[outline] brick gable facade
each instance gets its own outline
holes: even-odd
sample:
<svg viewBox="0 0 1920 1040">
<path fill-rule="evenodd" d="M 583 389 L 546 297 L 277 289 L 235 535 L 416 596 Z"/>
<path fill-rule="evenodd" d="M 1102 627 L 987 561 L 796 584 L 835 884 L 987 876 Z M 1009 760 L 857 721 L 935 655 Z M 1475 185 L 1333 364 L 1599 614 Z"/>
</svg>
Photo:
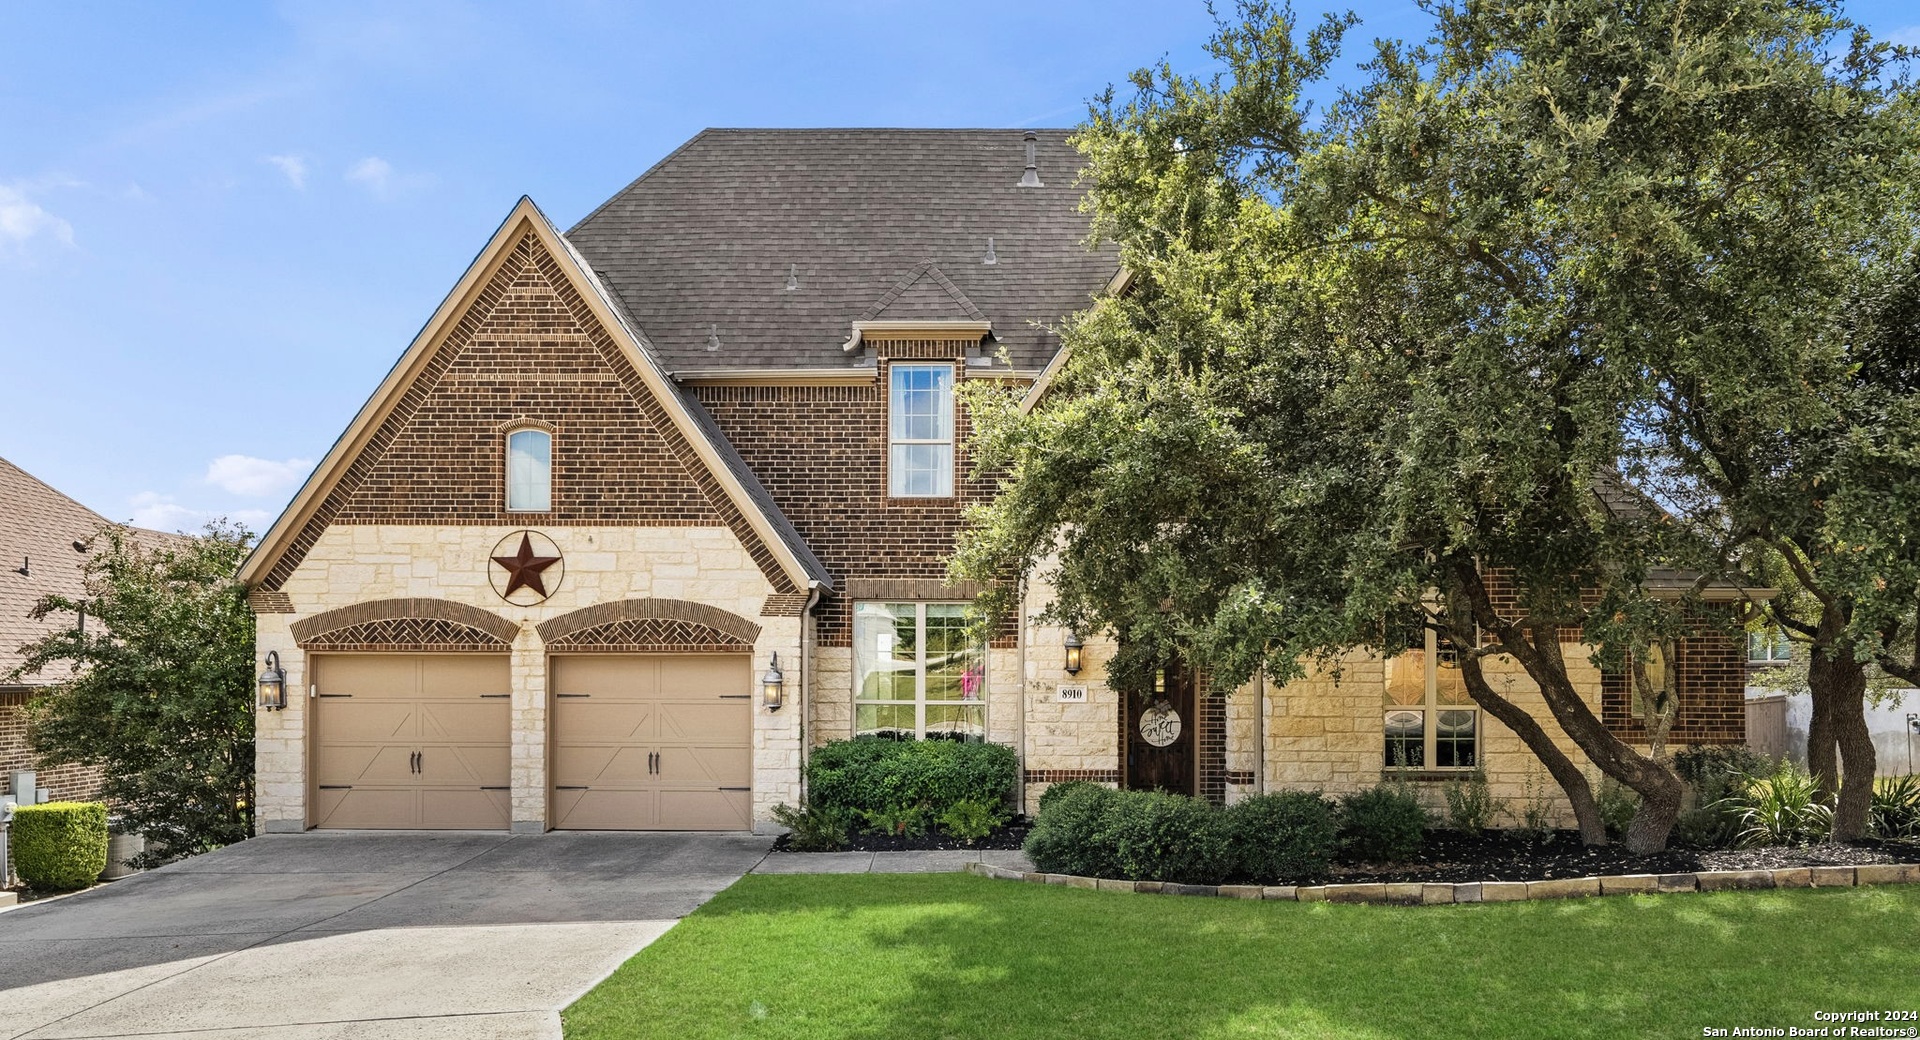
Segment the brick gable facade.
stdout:
<svg viewBox="0 0 1920 1040">
<path fill-rule="evenodd" d="M 415 524 L 726 526 L 734 530 L 775 588 L 791 592 L 793 584 L 586 305 L 537 236 L 530 232 L 521 237 L 350 466 L 265 577 L 263 590 L 278 590 L 328 525 Z M 508 512 L 504 500 L 504 434 L 523 422 L 554 432 L 553 509 L 545 513 Z"/>
<path fill-rule="evenodd" d="M 962 380 L 966 377 L 965 343 L 902 340 L 874 345 L 879 356 L 872 381 L 855 385 L 797 386 L 699 386 L 693 391 L 841 587 L 866 579 L 944 579 L 966 506 L 990 499 L 997 481 L 975 475 L 964 445 L 971 429 L 964 406 L 955 402 L 955 494 L 950 498 L 897 498 L 890 496 L 888 480 L 888 388 L 894 360 L 950 361 Z M 851 646 L 852 598 L 842 593 L 825 596 L 816 611 L 819 644 L 834 647 Z M 1011 640 L 1012 621 L 1002 639 Z"/>
</svg>

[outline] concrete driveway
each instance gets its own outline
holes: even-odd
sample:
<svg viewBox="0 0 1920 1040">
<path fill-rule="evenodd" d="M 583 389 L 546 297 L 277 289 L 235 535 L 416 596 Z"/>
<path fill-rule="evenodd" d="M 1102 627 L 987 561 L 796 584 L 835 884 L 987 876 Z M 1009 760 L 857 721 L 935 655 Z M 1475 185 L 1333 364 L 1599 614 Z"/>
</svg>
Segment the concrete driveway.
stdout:
<svg viewBox="0 0 1920 1040">
<path fill-rule="evenodd" d="M 743 835 L 574 833 L 527 836 L 463 833 L 312 833 L 267 836 L 59 900 L 0 913 L 0 1039 L 118 1037 L 320 1040 L 560 1037 L 558 1011 L 764 857 L 771 840 Z"/>
</svg>

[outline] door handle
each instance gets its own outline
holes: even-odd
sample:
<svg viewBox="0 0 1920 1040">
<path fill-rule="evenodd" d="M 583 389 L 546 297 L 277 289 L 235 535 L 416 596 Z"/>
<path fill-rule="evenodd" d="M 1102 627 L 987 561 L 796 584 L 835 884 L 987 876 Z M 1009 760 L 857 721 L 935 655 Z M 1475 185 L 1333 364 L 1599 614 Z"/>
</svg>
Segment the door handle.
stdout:
<svg viewBox="0 0 1920 1040">
<path fill-rule="evenodd" d="M 423 773 L 423 752 L 417 751 L 412 754 L 412 771 L 417 775 Z"/>
<path fill-rule="evenodd" d="M 649 774 L 657 774 L 658 768 L 658 752 L 649 753 Z"/>
</svg>

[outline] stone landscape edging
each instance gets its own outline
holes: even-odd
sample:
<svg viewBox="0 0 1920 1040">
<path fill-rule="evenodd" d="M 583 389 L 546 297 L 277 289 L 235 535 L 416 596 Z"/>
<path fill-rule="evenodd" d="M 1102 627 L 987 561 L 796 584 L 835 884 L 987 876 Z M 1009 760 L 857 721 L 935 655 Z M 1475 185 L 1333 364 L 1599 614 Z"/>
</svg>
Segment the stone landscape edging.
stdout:
<svg viewBox="0 0 1920 1040">
<path fill-rule="evenodd" d="M 967 873 L 990 878 L 1111 892 L 1220 897 L 1253 900 L 1353 903 L 1388 905 L 1447 905 L 1676 892 L 1851 887 L 1892 884 L 1920 884 L 1920 863 L 1908 863 L 1702 871 L 1686 873 L 1615 875 L 1523 882 L 1488 881 L 1464 883 L 1344 883 L 1298 886 L 1224 885 L 1190 885 L 1156 881 L 1132 881 L 1015 870 L 972 861 L 964 866 Z"/>
</svg>

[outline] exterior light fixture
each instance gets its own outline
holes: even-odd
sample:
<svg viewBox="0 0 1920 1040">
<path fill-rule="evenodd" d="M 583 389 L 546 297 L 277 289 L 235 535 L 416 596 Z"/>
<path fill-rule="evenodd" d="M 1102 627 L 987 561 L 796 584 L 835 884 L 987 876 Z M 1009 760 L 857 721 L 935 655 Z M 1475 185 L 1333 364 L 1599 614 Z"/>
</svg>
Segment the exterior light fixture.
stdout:
<svg viewBox="0 0 1920 1040">
<path fill-rule="evenodd" d="M 276 651 L 269 651 L 266 658 L 266 665 L 257 681 L 258 697 L 257 704 L 259 709 L 269 711 L 282 710 L 286 705 L 286 679 Z"/>
<path fill-rule="evenodd" d="M 1065 658 L 1064 671 L 1069 675 L 1076 675 L 1082 670 L 1083 641 L 1076 631 L 1069 630 L 1064 641 Z"/>
<path fill-rule="evenodd" d="M 779 666 L 777 651 L 772 654 L 769 668 L 761 677 L 761 691 L 763 703 L 769 712 L 778 711 L 784 704 L 784 676 Z"/>
</svg>

